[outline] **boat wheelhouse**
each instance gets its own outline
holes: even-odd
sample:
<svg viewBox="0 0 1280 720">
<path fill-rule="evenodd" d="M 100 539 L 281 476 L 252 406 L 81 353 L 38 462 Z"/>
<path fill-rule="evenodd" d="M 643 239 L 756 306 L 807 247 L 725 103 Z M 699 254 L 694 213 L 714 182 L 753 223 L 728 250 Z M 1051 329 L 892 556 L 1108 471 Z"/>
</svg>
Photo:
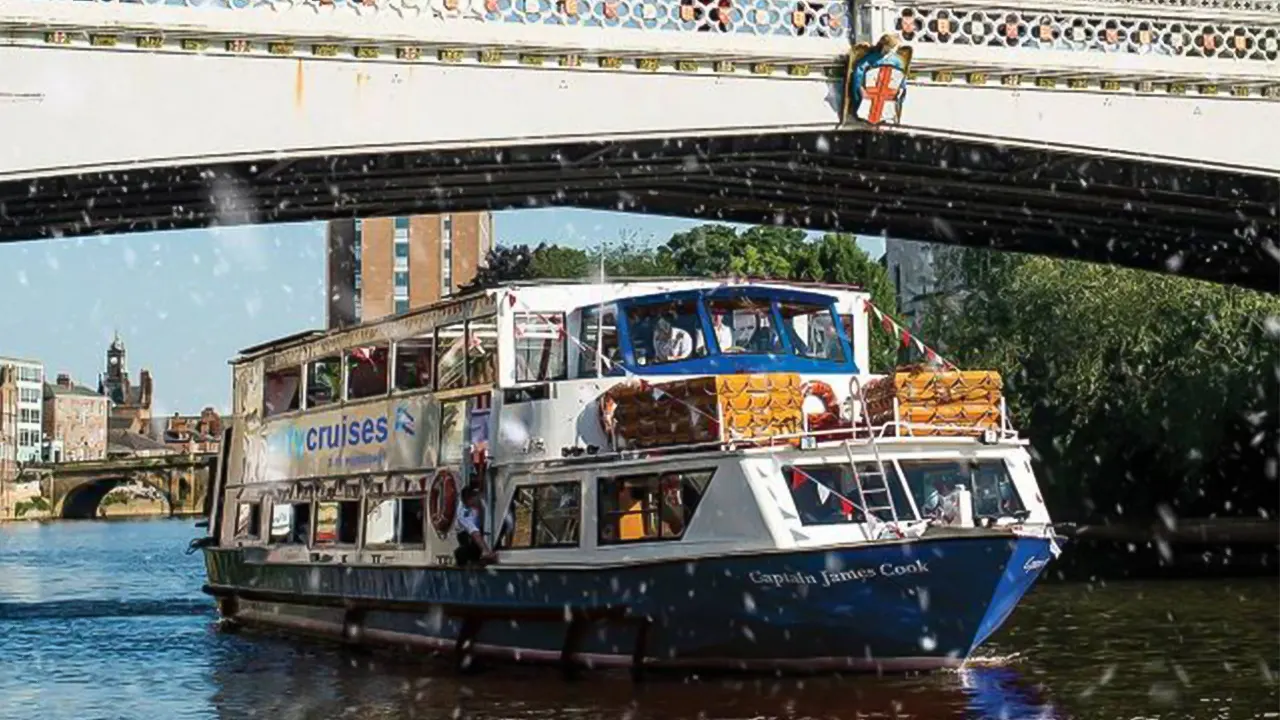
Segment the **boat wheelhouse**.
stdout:
<svg viewBox="0 0 1280 720">
<path fill-rule="evenodd" d="M 359 327 L 298 335 L 246 350 L 234 362 L 234 415 L 213 495 L 205 553 L 209 584 L 225 620 L 372 643 L 572 665 L 741 669 L 920 669 L 958 665 L 997 629 L 1058 549 L 1023 441 L 1008 424 L 998 374 L 917 369 L 884 377 L 868 374 L 868 296 L 858 289 L 763 282 L 648 280 L 502 286 Z M 483 496 L 483 532 L 498 561 L 483 567 L 457 567 L 459 494 L 471 486 Z"/>
</svg>

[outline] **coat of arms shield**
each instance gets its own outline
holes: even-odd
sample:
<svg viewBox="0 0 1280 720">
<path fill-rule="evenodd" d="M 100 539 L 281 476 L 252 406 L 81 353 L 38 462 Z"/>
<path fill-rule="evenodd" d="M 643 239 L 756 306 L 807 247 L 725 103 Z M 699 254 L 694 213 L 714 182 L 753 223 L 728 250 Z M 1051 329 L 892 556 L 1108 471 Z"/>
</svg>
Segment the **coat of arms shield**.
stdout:
<svg viewBox="0 0 1280 720">
<path fill-rule="evenodd" d="M 841 113 L 841 123 L 846 124 L 853 118 L 871 125 L 900 123 L 910 73 L 911 49 L 900 44 L 896 37 L 885 34 L 875 46 L 863 42 L 851 48 L 844 86 L 844 100 Z"/>
</svg>

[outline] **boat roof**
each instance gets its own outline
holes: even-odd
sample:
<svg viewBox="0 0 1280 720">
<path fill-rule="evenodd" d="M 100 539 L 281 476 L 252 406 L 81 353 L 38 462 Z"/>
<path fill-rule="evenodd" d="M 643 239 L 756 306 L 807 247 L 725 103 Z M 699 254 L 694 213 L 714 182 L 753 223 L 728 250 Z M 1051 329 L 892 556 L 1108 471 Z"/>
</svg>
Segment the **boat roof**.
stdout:
<svg viewBox="0 0 1280 720">
<path fill-rule="evenodd" d="M 660 277 L 611 277 L 603 282 L 586 279 L 544 279 L 505 282 L 446 297 L 439 301 L 398 314 L 370 320 L 333 330 L 311 329 L 261 343 L 243 349 L 229 362 L 234 365 L 267 354 L 303 345 L 335 333 L 346 333 L 395 321 L 438 310 L 443 307 L 464 303 L 508 290 L 586 286 L 598 287 L 606 286 L 689 284 L 695 287 L 654 288 L 652 292 L 645 292 L 658 297 L 671 297 L 704 293 L 709 289 L 718 292 L 726 292 L 733 287 L 759 287 L 773 289 L 793 289 L 791 295 L 796 299 L 815 299 L 819 296 L 812 291 L 824 290 L 844 293 L 865 291 L 860 285 L 804 281 L 796 281 L 749 277 L 719 277 L 664 276 Z"/>
</svg>

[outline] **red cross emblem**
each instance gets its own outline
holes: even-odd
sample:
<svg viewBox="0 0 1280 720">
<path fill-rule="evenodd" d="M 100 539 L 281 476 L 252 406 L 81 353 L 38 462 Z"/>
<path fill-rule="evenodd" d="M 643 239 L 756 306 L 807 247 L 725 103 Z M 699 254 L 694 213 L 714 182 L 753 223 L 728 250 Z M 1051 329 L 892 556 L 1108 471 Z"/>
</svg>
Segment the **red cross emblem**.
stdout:
<svg viewBox="0 0 1280 720">
<path fill-rule="evenodd" d="M 900 85 L 894 85 L 895 73 L 901 72 L 889 66 L 882 66 L 877 69 L 873 69 L 866 74 L 862 91 L 862 98 L 870 103 L 866 114 L 865 121 L 873 125 L 883 122 L 886 105 L 891 102 L 896 102 L 900 91 Z M 874 71 L 874 83 L 870 80 Z"/>
</svg>

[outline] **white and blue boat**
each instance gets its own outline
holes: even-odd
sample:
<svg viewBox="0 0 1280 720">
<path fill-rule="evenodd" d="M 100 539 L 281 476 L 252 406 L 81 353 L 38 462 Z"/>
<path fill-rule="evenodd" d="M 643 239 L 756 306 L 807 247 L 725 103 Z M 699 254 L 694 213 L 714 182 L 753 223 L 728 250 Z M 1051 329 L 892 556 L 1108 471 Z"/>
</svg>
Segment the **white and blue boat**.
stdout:
<svg viewBox="0 0 1280 720">
<path fill-rule="evenodd" d="M 1007 420 L 995 374 L 926 371 L 883 378 L 868 374 L 868 296 L 852 288 L 749 281 L 649 280 L 510 285 L 449 299 L 427 308 L 349 329 L 304 333 L 244 351 L 234 362 L 234 416 L 210 499 L 206 592 L 216 597 L 224 623 L 453 654 L 463 663 L 482 658 L 608 667 L 765 671 L 933 669 L 961 665 L 998 629 L 1059 549 L 1025 446 Z M 457 565 L 459 497 L 470 486 L 483 497 L 480 526 L 497 561 L 482 565 Z"/>
</svg>

